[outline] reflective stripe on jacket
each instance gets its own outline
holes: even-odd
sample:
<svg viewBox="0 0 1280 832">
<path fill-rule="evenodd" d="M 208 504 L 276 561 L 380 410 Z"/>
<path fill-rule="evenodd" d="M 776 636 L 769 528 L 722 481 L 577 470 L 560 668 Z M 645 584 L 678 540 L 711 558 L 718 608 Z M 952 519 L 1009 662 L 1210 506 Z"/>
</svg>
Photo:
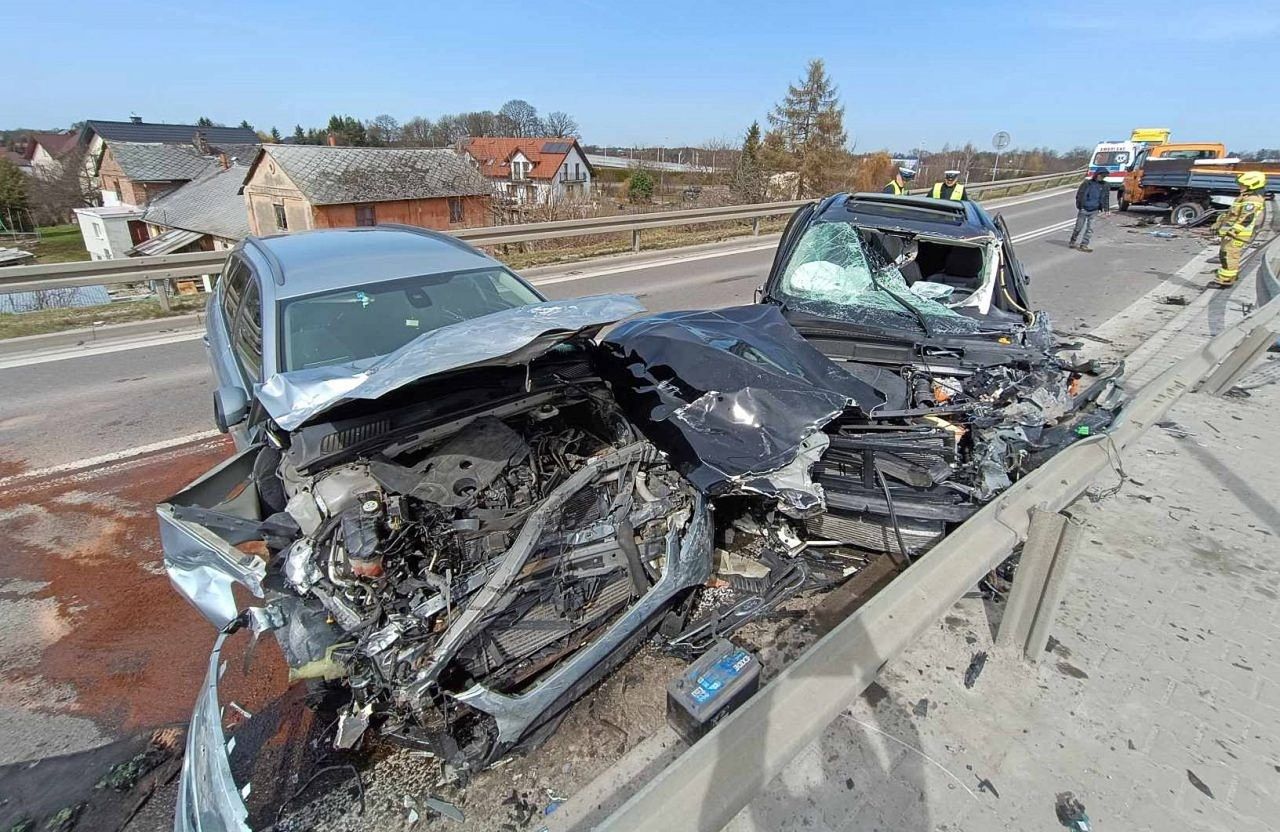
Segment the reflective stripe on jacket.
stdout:
<svg viewBox="0 0 1280 832">
<path fill-rule="evenodd" d="M 897 195 L 901 195 L 905 193 L 906 189 L 898 184 L 896 180 L 889 182 L 882 190 L 883 193 Z"/>
<path fill-rule="evenodd" d="M 1265 202 L 1261 194 L 1250 193 L 1237 198 L 1214 226 L 1220 236 L 1230 237 L 1243 243 L 1251 239 L 1255 229 L 1265 212 Z"/>
<path fill-rule="evenodd" d="M 947 199 L 959 201 L 964 199 L 964 187 L 962 183 L 958 182 L 952 187 L 950 192 L 947 196 L 943 196 L 943 191 L 946 184 L 942 182 L 934 183 L 931 193 L 931 197 L 937 199 Z"/>
</svg>

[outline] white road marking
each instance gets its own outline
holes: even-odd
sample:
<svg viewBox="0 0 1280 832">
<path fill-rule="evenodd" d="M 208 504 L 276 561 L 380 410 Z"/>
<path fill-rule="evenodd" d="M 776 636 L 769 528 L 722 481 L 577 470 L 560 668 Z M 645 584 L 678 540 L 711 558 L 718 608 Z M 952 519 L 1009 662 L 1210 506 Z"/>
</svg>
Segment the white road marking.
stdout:
<svg viewBox="0 0 1280 832">
<path fill-rule="evenodd" d="M 1075 218 L 1071 219 L 1013 236 L 1012 242 L 1016 244 L 1034 239 L 1071 228 L 1075 223 Z"/>
<path fill-rule="evenodd" d="M 186 444 L 214 438 L 222 435 L 218 430 L 207 430 L 196 433 L 172 438 L 142 446 L 83 459 L 0 478 L 0 489 L 26 481 L 62 474 L 73 473 L 86 469 L 124 461 L 143 455 L 174 448 Z"/>
<path fill-rule="evenodd" d="M 693 255 L 608 268 L 595 271 L 577 273 L 544 279 L 531 278 L 530 282 L 538 286 L 570 282 L 629 272 L 679 265 L 686 263 L 777 248 L 777 241 L 725 250 L 721 250 Z"/>
<path fill-rule="evenodd" d="M 204 328 L 194 330 L 145 336 L 93 345 L 58 347 L 32 354 L 14 356 L 0 359 L 0 369 L 16 368 L 70 359 L 80 358 L 196 340 L 204 337 Z"/>
</svg>

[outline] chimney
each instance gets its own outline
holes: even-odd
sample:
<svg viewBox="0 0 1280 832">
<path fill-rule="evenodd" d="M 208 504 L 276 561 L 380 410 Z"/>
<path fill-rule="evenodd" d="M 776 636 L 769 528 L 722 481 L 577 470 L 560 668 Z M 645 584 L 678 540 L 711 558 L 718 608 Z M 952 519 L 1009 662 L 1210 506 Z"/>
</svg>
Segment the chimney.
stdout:
<svg viewBox="0 0 1280 832">
<path fill-rule="evenodd" d="M 218 154 L 219 161 L 223 170 L 229 170 L 231 166 L 231 158 L 224 152 Z"/>
<path fill-rule="evenodd" d="M 130 122 L 134 124 L 142 124 L 142 117 L 135 114 L 131 114 L 130 118 Z"/>
<path fill-rule="evenodd" d="M 333 147 L 338 146 L 337 141 L 337 136 L 331 132 L 327 134 L 327 145 Z"/>
<path fill-rule="evenodd" d="M 211 150 L 204 133 L 200 130 L 196 130 L 193 136 L 192 143 L 198 154 L 202 156 L 210 155 Z"/>
</svg>

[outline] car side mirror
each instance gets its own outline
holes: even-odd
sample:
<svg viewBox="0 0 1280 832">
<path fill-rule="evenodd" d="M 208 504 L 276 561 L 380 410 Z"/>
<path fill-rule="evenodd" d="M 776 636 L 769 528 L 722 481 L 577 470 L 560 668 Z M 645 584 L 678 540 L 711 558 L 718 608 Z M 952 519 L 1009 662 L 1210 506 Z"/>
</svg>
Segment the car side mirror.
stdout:
<svg viewBox="0 0 1280 832">
<path fill-rule="evenodd" d="M 234 386 L 223 386 L 214 391 L 214 415 L 215 423 L 219 431 L 223 433 L 228 433 L 231 427 L 245 421 L 248 415 L 248 401 L 244 390 Z"/>
</svg>

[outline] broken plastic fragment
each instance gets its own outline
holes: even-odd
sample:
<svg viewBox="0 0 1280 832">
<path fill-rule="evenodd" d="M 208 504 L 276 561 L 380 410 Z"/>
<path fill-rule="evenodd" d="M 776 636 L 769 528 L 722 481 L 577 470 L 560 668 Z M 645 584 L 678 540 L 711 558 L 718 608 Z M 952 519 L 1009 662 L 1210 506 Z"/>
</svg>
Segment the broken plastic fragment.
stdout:
<svg viewBox="0 0 1280 832">
<path fill-rule="evenodd" d="M 353 747 L 368 727 L 372 713 L 372 706 L 367 704 L 365 706 L 354 711 L 350 710 L 345 711 L 339 716 L 337 733 L 334 742 L 335 749 L 349 749 Z"/>
</svg>

